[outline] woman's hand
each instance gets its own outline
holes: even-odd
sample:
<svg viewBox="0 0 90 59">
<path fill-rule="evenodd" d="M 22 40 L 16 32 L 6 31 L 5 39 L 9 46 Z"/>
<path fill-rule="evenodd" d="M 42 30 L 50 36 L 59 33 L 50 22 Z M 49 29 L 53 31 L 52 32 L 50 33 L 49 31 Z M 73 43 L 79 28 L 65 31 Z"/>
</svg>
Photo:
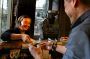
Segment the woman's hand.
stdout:
<svg viewBox="0 0 90 59">
<path fill-rule="evenodd" d="M 22 38 L 23 42 L 32 43 L 32 45 L 35 40 L 31 38 L 30 37 L 30 36 L 26 34 L 22 34 Z"/>
</svg>

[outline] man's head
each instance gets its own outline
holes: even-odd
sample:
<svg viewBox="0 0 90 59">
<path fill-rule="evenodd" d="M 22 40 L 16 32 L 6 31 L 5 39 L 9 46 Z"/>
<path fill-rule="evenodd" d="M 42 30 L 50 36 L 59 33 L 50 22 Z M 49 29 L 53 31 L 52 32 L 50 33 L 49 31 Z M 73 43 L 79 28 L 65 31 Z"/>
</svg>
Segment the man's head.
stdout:
<svg viewBox="0 0 90 59">
<path fill-rule="evenodd" d="M 25 15 L 26 16 L 20 16 L 17 21 L 18 26 L 20 29 L 25 31 L 29 29 L 30 27 L 31 22 L 31 18 Z"/>
<path fill-rule="evenodd" d="M 88 10 L 89 7 L 90 9 L 90 0 L 64 0 L 64 5 L 66 14 L 69 16 L 71 23 L 74 23 L 76 21 L 79 16 L 81 16 L 81 14 L 82 14 L 87 10 Z"/>
</svg>

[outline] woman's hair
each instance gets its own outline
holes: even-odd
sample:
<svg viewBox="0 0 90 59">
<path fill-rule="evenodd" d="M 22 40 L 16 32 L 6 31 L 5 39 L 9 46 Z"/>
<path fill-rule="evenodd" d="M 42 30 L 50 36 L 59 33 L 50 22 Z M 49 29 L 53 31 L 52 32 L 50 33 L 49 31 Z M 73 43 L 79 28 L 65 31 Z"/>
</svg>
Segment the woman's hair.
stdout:
<svg viewBox="0 0 90 59">
<path fill-rule="evenodd" d="M 16 27 L 17 27 L 21 25 L 21 21 L 25 18 L 30 18 L 31 19 L 29 16 L 25 15 L 21 15 L 18 19 L 17 18 L 15 22 L 16 24 L 15 28 Z"/>
</svg>

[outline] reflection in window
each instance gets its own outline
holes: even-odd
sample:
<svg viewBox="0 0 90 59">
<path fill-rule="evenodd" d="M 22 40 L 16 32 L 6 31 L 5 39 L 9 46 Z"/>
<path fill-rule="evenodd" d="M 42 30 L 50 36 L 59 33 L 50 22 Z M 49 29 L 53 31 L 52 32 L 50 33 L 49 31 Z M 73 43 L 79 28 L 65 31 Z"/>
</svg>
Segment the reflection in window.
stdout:
<svg viewBox="0 0 90 59">
<path fill-rule="evenodd" d="M 36 36 L 42 38 L 43 38 L 42 28 L 42 24 L 47 13 L 48 7 L 48 1 L 50 0 L 37 0 L 36 2 L 36 6 L 35 19 L 34 32 L 34 36 Z"/>
</svg>

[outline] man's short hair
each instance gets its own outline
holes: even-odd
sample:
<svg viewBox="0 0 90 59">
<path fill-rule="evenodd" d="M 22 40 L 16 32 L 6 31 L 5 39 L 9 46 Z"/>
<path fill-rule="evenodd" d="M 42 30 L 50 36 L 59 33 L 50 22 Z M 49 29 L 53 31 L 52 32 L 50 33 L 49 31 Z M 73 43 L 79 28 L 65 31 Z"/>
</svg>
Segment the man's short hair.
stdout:
<svg viewBox="0 0 90 59">
<path fill-rule="evenodd" d="M 90 6 L 90 0 L 80 0 L 82 4 L 89 6 Z"/>
<path fill-rule="evenodd" d="M 90 0 L 80 0 L 81 3 L 87 6 L 90 6 Z M 70 2 L 72 0 L 65 0 Z"/>
</svg>

